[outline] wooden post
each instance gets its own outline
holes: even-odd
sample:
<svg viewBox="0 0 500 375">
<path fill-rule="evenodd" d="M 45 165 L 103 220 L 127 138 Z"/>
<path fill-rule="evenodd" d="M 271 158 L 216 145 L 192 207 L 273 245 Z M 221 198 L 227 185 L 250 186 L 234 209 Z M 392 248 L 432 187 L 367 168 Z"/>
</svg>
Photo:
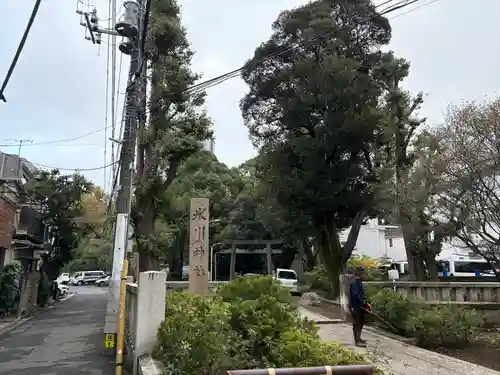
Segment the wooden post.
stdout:
<svg viewBox="0 0 500 375">
<path fill-rule="evenodd" d="M 231 249 L 230 264 L 230 280 L 232 281 L 235 277 L 235 270 L 236 252 L 236 243 L 234 242 L 233 241 Z"/>
<path fill-rule="evenodd" d="M 204 294 L 208 293 L 208 285 L 209 251 L 208 247 L 209 241 L 209 199 L 205 198 L 192 198 L 190 204 L 190 229 L 189 248 L 190 252 L 189 257 L 189 292 Z"/>
</svg>

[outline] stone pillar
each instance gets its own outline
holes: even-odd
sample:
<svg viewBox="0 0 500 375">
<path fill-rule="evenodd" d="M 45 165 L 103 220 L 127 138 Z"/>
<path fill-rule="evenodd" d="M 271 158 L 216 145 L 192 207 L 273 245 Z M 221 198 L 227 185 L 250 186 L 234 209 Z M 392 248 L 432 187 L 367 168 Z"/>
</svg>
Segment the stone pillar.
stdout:
<svg viewBox="0 0 500 375">
<path fill-rule="evenodd" d="M 205 198 L 192 198 L 190 204 L 190 212 L 189 263 L 189 291 L 195 293 L 204 294 L 208 293 L 209 250 L 209 199 Z"/>
<path fill-rule="evenodd" d="M 166 293 L 166 273 L 159 271 L 148 271 L 139 273 L 137 301 L 137 311 L 135 329 L 135 346 L 133 362 L 133 374 L 137 374 L 138 357 L 150 353 L 156 343 L 157 331 L 165 317 L 165 311 L 166 305 L 165 301 Z"/>
<path fill-rule="evenodd" d="M 233 243 L 231 248 L 230 263 L 230 281 L 234 280 L 235 276 L 235 272 L 236 254 L 236 243 Z"/>
</svg>

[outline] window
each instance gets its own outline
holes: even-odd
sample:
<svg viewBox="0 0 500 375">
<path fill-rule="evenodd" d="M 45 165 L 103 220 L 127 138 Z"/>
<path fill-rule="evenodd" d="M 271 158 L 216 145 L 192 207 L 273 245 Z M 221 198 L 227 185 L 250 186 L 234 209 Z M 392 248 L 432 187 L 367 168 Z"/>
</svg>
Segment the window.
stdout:
<svg viewBox="0 0 500 375">
<path fill-rule="evenodd" d="M 389 247 L 393 247 L 393 239 L 391 238 L 389 238 Z"/>
<path fill-rule="evenodd" d="M 438 271 L 439 272 L 449 272 L 449 262 L 447 261 L 441 261 L 437 263 Z"/>
<path fill-rule="evenodd" d="M 455 264 L 455 272 L 472 273 L 479 271 L 480 272 L 490 271 L 491 269 L 490 265 L 488 263 L 484 262 L 480 262 L 460 261 L 456 261 Z"/>
<path fill-rule="evenodd" d="M 280 271 L 278 274 L 278 278 L 281 279 L 292 280 L 296 280 L 297 278 L 295 272 L 291 271 Z"/>
</svg>

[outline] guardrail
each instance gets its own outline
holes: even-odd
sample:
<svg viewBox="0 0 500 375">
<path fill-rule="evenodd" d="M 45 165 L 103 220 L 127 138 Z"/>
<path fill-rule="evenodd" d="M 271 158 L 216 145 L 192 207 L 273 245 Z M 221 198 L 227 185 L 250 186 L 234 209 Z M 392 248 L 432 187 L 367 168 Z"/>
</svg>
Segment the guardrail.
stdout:
<svg viewBox="0 0 500 375">
<path fill-rule="evenodd" d="M 300 368 L 275 368 L 259 369 L 235 370 L 227 371 L 227 375 L 325 375 L 373 375 L 373 365 L 343 365 L 341 366 L 304 367 Z"/>
</svg>

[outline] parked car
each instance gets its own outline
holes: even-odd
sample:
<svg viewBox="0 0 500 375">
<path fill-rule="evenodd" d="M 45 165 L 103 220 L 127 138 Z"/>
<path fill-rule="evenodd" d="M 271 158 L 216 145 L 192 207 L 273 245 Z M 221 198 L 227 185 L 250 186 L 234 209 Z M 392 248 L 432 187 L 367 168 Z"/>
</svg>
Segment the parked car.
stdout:
<svg viewBox="0 0 500 375">
<path fill-rule="evenodd" d="M 182 276 L 181 274 L 182 280 L 188 280 L 189 278 L 189 266 L 182 266 Z"/>
<path fill-rule="evenodd" d="M 72 276 L 70 280 L 70 284 L 79 286 L 87 284 L 94 284 L 96 280 L 97 280 L 105 276 L 105 273 L 102 271 L 83 271 L 81 272 L 77 272 Z"/>
<path fill-rule="evenodd" d="M 63 283 L 64 282 L 68 283 L 70 280 L 70 274 L 68 273 L 61 273 L 57 279 L 55 280 L 59 283 Z"/>
<path fill-rule="evenodd" d="M 59 294 L 61 297 L 66 296 L 69 292 L 69 285 L 68 287 L 67 283 L 63 283 L 57 282 L 57 286 L 59 293 Z"/>
<path fill-rule="evenodd" d="M 105 286 L 109 286 L 111 277 L 111 275 L 107 275 L 105 276 L 100 278 L 95 281 L 95 285 L 101 287 Z"/>
<path fill-rule="evenodd" d="M 292 294 L 300 294 L 300 289 L 297 275 L 295 271 L 291 269 L 282 269 L 278 268 L 276 271 L 275 278 L 279 281 L 281 285 L 289 289 Z"/>
</svg>

